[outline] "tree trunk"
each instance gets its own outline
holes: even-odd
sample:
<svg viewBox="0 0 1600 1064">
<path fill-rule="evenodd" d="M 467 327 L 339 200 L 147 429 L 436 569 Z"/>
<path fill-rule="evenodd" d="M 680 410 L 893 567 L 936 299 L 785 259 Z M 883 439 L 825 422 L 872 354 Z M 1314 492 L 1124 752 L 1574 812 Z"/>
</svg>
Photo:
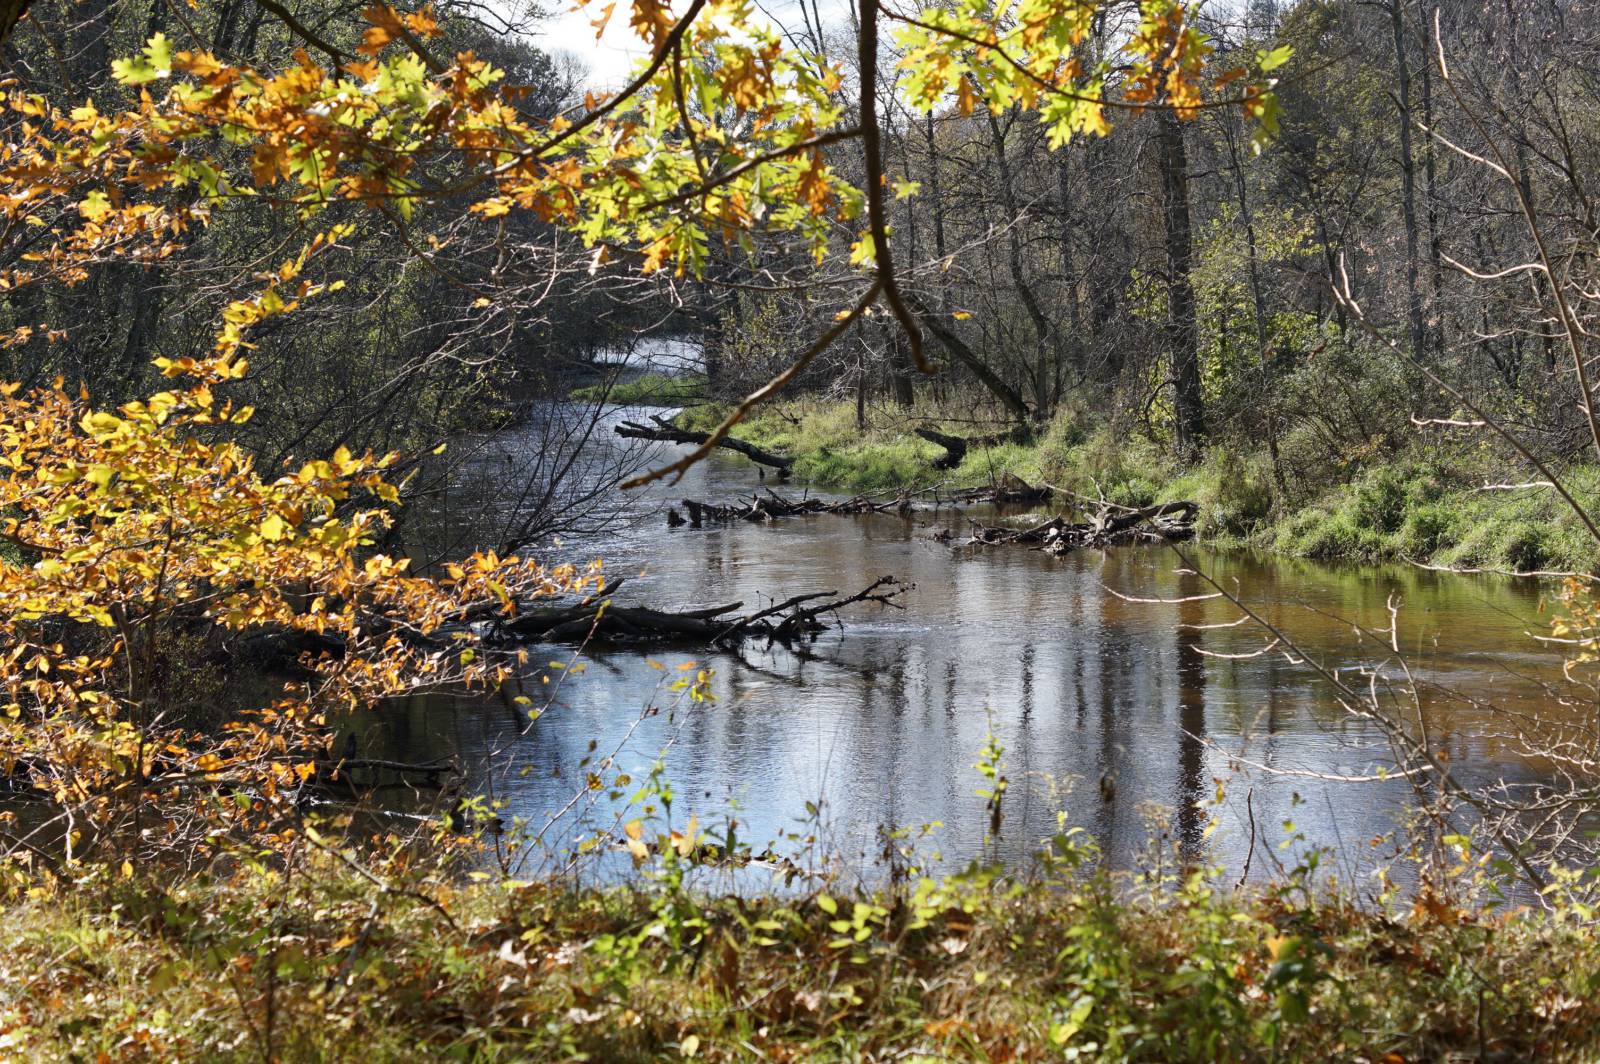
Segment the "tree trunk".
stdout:
<svg viewBox="0 0 1600 1064">
<path fill-rule="evenodd" d="M 1205 424 L 1195 297 L 1192 281 L 1193 247 L 1190 214 L 1187 156 L 1183 124 L 1170 109 L 1162 109 L 1158 121 L 1159 162 L 1164 220 L 1168 295 L 1168 342 L 1175 395 L 1175 440 L 1178 453 L 1187 460 L 1197 456 L 1203 447 Z"/>
<path fill-rule="evenodd" d="M 912 296 L 908 302 L 924 328 L 936 338 L 947 351 L 965 366 L 1001 403 L 1017 422 L 1019 430 L 1025 435 L 1031 431 L 1031 413 L 1025 400 L 996 373 L 937 315 Z"/>
<path fill-rule="evenodd" d="M 1021 232 L 1021 212 L 1016 199 L 1011 168 L 1007 154 L 1004 132 L 993 112 L 985 109 L 992 140 L 1008 238 L 1008 267 L 1014 287 L 1031 323 L 1035 336 L 1034 364 L 1030 367 L 1034 393 L 1034 416 L 1040 423 L 1049 419 L 1051 407 L 1052 352 L 1057 367 L 1061 361 L 1058 333 L 1038 302 L 1033 290 L 1033 281 L 1026 275 Z M 1008 113 L 1013 116 L 1018 112 L 1014 109 Z"/>
<path fill-rule="evenodd" d="M 76 7 L 70 69 L 79 91 L 88 91 L 105 83 L 110 78 L 111 40 L 114 18 L 111 0 L 86 0 Z"/>
<path fill-rule="evenodd" d="M 1406 242 L 1406 297 L 1412 349 L 1418 358 L 1425 357 L 1426 339 L 1422 303 L 1419 288 L 1419 236 L 1415 197 L 1415 164 L 1411 139 L 1412 117 L 1410 87 L 1410 72 L 1404 37 L 1404 22 L 1400 0 L 1391 0 L 1389 5 L 1396 64 L 1396 82 L 1400 115 L 1400 153 L 1399 160 L 1402 184 L 1402 211 Z"/>
<path fill-rule="evenodd" d="M 896 406 L 902 409 L 910 409 L 915 403 L 913 376 L 915 370 L 904 347 L 900 330 L 891 328 L 888 339 L 892 394 Z"/>
<path fill-rule="evenodd" d="M 1058 376 L 1052 402 L 1059 403 L 1061 396 L 1061 375 L 1069 369 L 1080 378 L 1084 371 L 1082 324 L 1073 243 L 1078 228 L 1072 201 L 1071 161 L 1073 156 L 1063 147 L 1057 173 L 1058 179 L 1060 239 L 1059 255 L 1062 274 L 1062 289 L 1071 337 L 1067 354 L 1071 366 L 1058 366 Z"/>
<path fill-rule="evenodd" d="M 1440 200 L 1437 183 L 1437 157 L 1433 137 L 1425 137 L 1424 160 L 1425 197 L 1430 269 L 1430 292 L 1429 305 L 1435 320 L 1427 332 L 1430 349 L 1437 355 L 1443 352 L 1443 322 L 1439 320 L 1443 282 L 1443 270 L 1440 232 Z M 1433 130 L 1435 120 L 1432 91 L 1431 62 L 1425 59 L 1421 66 L 1421 99 L 1424 127 Z"/>
<path fill-rule="evenodd" d="M 0 0 L 0 46 L 7 42 L 14 31 L 16 26 L 26 14 L 31 4 L 31 0 Z"/>
<path fill-rule="evenodd" d="M 1223 127 L 1235 182 L 1235 191 L 1247 242 L 1248 270 L 1253 302 L 1254 328 L 1260 377 L 1260 397 L 1269 454 L 1272 462 L 1275 483 L 1281 497 L 1287 497 L 1287 488 L 1278 445 L 1277 422 L 1269 361 L 1270 336 L 1268 328 L 1266 295 L 1261 272 L 1258 240 L 1245 172 L 1245 162 L 1238 149 L 1240 134 L 1231 116 L 1226 116 Z"/>
</svg>

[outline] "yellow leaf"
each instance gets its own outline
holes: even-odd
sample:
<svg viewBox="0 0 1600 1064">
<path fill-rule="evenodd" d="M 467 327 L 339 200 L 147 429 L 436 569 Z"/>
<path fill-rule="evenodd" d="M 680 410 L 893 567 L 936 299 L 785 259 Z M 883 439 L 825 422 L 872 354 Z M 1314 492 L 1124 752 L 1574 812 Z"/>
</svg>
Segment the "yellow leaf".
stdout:
<svg viewBox="0 0 1600 1064">
<path fill-rule="evenodd" d="M 697 815 L 691 815 L 685 830 L 682 834 L 674 832 L 672 836 L 672 844 L 681 857 L 689 857 L 696 847 L 696 841 L 698 822 Z"/>
<path fill-rule="evenodd" d="M 975 88 L 969 78 L 964 76 L 959 80 L 957 106 L 962 116 L 969 116 L 973 113 L 977 100 Z"/>
</svg>

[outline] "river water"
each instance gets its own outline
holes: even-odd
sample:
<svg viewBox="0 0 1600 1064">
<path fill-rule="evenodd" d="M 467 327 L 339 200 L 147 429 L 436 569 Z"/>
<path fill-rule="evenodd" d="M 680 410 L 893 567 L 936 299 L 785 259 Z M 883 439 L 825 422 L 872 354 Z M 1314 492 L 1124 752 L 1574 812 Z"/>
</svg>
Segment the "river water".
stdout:
<svg viewBox="0 0 1600 1064">
<path fill-rule="evenodd" d="M 998 854 L 1020 861 L 1061 823 L 1090 832 L 1114 867 L 1134 866 L 1165 831 L 1165 853 L 1261 875 L 1307 846 L 1330 846 L 1344 875 L 1360 875 L 1393 849 L 1380 843 L 1419 800 L 1405 779 L 1337 783 L 1325 777 L 1375 777 L 1394 762 L 1381 732 L 1346 709 L 1312 667 L 1281 648 L 1248 658 L 1267 641 L 1239 612 L 1187 568 L 1193 563 L 1289 634 L 1305 654 L 1365 687 L 1361 666 L 1379 665 L 1380 688 L 1405 678 L 1387 637 L 1390 603 L 1398 604 L 1398 646 L 1421 690 L 1420 709 L 1399 695 L 1394 709 L 1414 723 L 1420 710 L 1432 742 L 1465 782 L 1537 782 L 1544 770 L 1513 741 L 1515 713 L 1548 708 L 1561 660 L 1530 636 L 1549 628 L 1539 609 L 1551 586 L 1528 580 L 1441 574 L 1409 567 L 1331 566 L 1275 557 L 1139 546 L 1056 558 L 1018 548 L 967 549 L 934 540 L 988 514 L 950 510 L 864 517 L 811 516 L 762 525 L 667 529 L 662 508 L 681 497 L 726 501 L 762 487 L 750 462 L 718 454 L 673 487 L 657 485 L 627 499 L 619 527 L 605 535 L 552 547 L 552 557 L 602 558 L 610 579 L 627 578 L 616 601 L 670 608 L 743 601 L 747 608 L 815 589 L 850 593 L 887 574 L 912 584 L 901 609 L 855 607 L 838 630 L 797 649 L 751 645 L 735 650 L 534 647 L 524 690 L 547 709 L 534 724 L 508 700 L 478 697 L 423 697 L 392 707 L 366 725 L 362 748 L 412 762 L 453 755 L 469 770 L 468 791 L 492 793 L 512 817 L 538 826 L 565 808 L 533 862 L 549 868 L 552 853 L 588 835 L 614 833 L 618 806 L 602 789 L 571 805 L 595 759 L 609 755 L 638 782 L 660 758 L 678 822 L 694 812 L 703 824 L 736 818 L 741 839 L 793 852 L 792 834 L 817 836 L 816 848 L 868 869 L 881 854 L 880 829 L 941 822 L 928 845 L 948 866 L 982 853 L 988 824 L 975 765 L 991 731 L 1001 744 L 1009 786 Z M 692 702 L 665 687 L 687 661 L 712 672 L 713 701 Z M 495 438 L 509 459 L 542 434 L 532 429 Z"/>
</svg>

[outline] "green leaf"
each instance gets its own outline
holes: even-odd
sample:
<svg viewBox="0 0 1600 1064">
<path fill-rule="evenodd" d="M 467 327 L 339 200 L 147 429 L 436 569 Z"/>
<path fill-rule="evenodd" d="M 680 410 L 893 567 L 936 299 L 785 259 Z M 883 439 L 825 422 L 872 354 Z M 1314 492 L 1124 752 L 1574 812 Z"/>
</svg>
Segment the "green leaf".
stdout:
<svg viewBox="0 0 1600 1064">
<path fill-rule="evenodd" d="M 1270 50 L 1258 50 L 1257 55 L 1258 64 L 1262 72 L 1270 72 L 1286 64 L 1293 57 L 1293 47 L 1288 45 L 1284 45 Z"/>
<path fill-rule="evenodd" d="M 143 51 L 154 69 L 157 77 L 169 77 L 171 72 L 173 51 L 171 41 L 167 39 L 163 33 L 158 32 L 150 38 Z"/>
</svg>

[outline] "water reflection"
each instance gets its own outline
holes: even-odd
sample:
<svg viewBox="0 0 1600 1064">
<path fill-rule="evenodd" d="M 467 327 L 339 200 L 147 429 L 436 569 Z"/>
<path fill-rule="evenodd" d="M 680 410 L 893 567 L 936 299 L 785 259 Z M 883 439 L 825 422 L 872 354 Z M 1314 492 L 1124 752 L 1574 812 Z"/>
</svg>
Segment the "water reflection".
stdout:
<svg viewBox="0 0 1600 1064">
<path fill-rule="evenodd" d="M 1206 736 L 1206 661 L 1201 650 L 1201 635 L 1204 623 L 1201 597 L 1205 591 L 1196 572 L 1185 570 L 1178 580 L 1179 605 L 1174 634 L 1178 707 L 1178 756 L 1176 808 L 1178 837 L 1184 862 L 1192 865 L 1200 861 L 1205 818 L 1201 804 L 1205 791 L 1205 749 L 1201 738 Z"/>
<path fill-rule="evenodd" d="M 684 815 L 736 810 L 742 837 L 760 842 L 795 828 L 808 800 L 820 807 L 826 844 L 858 859 L 877 857 L 879 827 L 940 821 L 944 859 L 962 861 L 981 851 L 984 820 L 974 764 L 990 727 L 1006 747 L 1012 789 L 1001 853 L 1019 859 L 1055 828 L 1057 810 L 1093 833 L 1114 865 L 1131 865 L 1147 843 L 1152 810 L 1165 810 L 1182 860 L 1243 867 L 1256 824 L 1256 849 L 1276 847 L 1291 820 L 1312 844 L 1341 845 L 1354 870 L 1359 841 L 1389 832 L 1413 795 L 1405 780 L 1330 786 L 1306 774 L 1369 775 L 1390 760 L 1381 734 L 1340 707 L 1310 667 L 1268 652 L 1252 626 L 1226 626 L 1240 615 L 1166 548 L 1086 552 L 1060 559 L 1020 550 L 956 551 L 930 537 L 935 527 L 962 528 L 960 514 L 795 519 L 774 525 L 668 531 L 650 511 L 672 497 L 656 491 L 627 530 L 571 549 L 604 555 L 609 573 L 630 580 L 619 601 L 679 607 L 742 600 L 748 608 L 806 590 L 853 591 L 888 573 L 916 584 L 903 611 L 870 608 L 850 616 L 848 628 L 794 650 L 753 646 L 710 654 L 651 652 L 669 667 L 691 658 L 714 671 L 715 702 L 690 705 L 664 691 L 650 655 L 624 650 L 595 650 L 584 675 L 564 679 L 544 716 L 530 729 L 514 705 L 461 698 L 417 699 L 373 720 L 365 746 L 408 761 L 455 754 L 509 803 L 509 813 L 540 822 L 572 800 L 584 757 L 607 753 L 627 734 L 619 761 L 637 776 L 660 754 Z M 1558 663 L 1523 634 L 1537 624 L 1537 586 L 1395 568 L 1331 568 L 1290 560 L 1200 554 L 1199 564 L 1335 668 L 1381 657 L 1382 644 L 1352 627 L 1386 628 L 1389 595 L 1403 599 L 1399 637 L 1421 679 L 1491 695 L 1502 708 L 1539 704 Z M 1431 734 L 1467 780 L 1536 780 L 1540 769 L 1516 756 L 1498 711 L 1429 693 L 1422 706 Z M 720 458 L 696 471 L 682 494 L 720 498 L 755 487 L 749 467 Z M 603 797 L 584 824 L 564 822 L 552 842 L 607 825 L 613 812 Z M 545 668 L 524 678 L 541 692 L 565 673 Z M 543 647 L 534 661 L 567 660 L 570 650 Z M 1211 807 L 1220 779 L 1229 798 Z"/>
</svg>

